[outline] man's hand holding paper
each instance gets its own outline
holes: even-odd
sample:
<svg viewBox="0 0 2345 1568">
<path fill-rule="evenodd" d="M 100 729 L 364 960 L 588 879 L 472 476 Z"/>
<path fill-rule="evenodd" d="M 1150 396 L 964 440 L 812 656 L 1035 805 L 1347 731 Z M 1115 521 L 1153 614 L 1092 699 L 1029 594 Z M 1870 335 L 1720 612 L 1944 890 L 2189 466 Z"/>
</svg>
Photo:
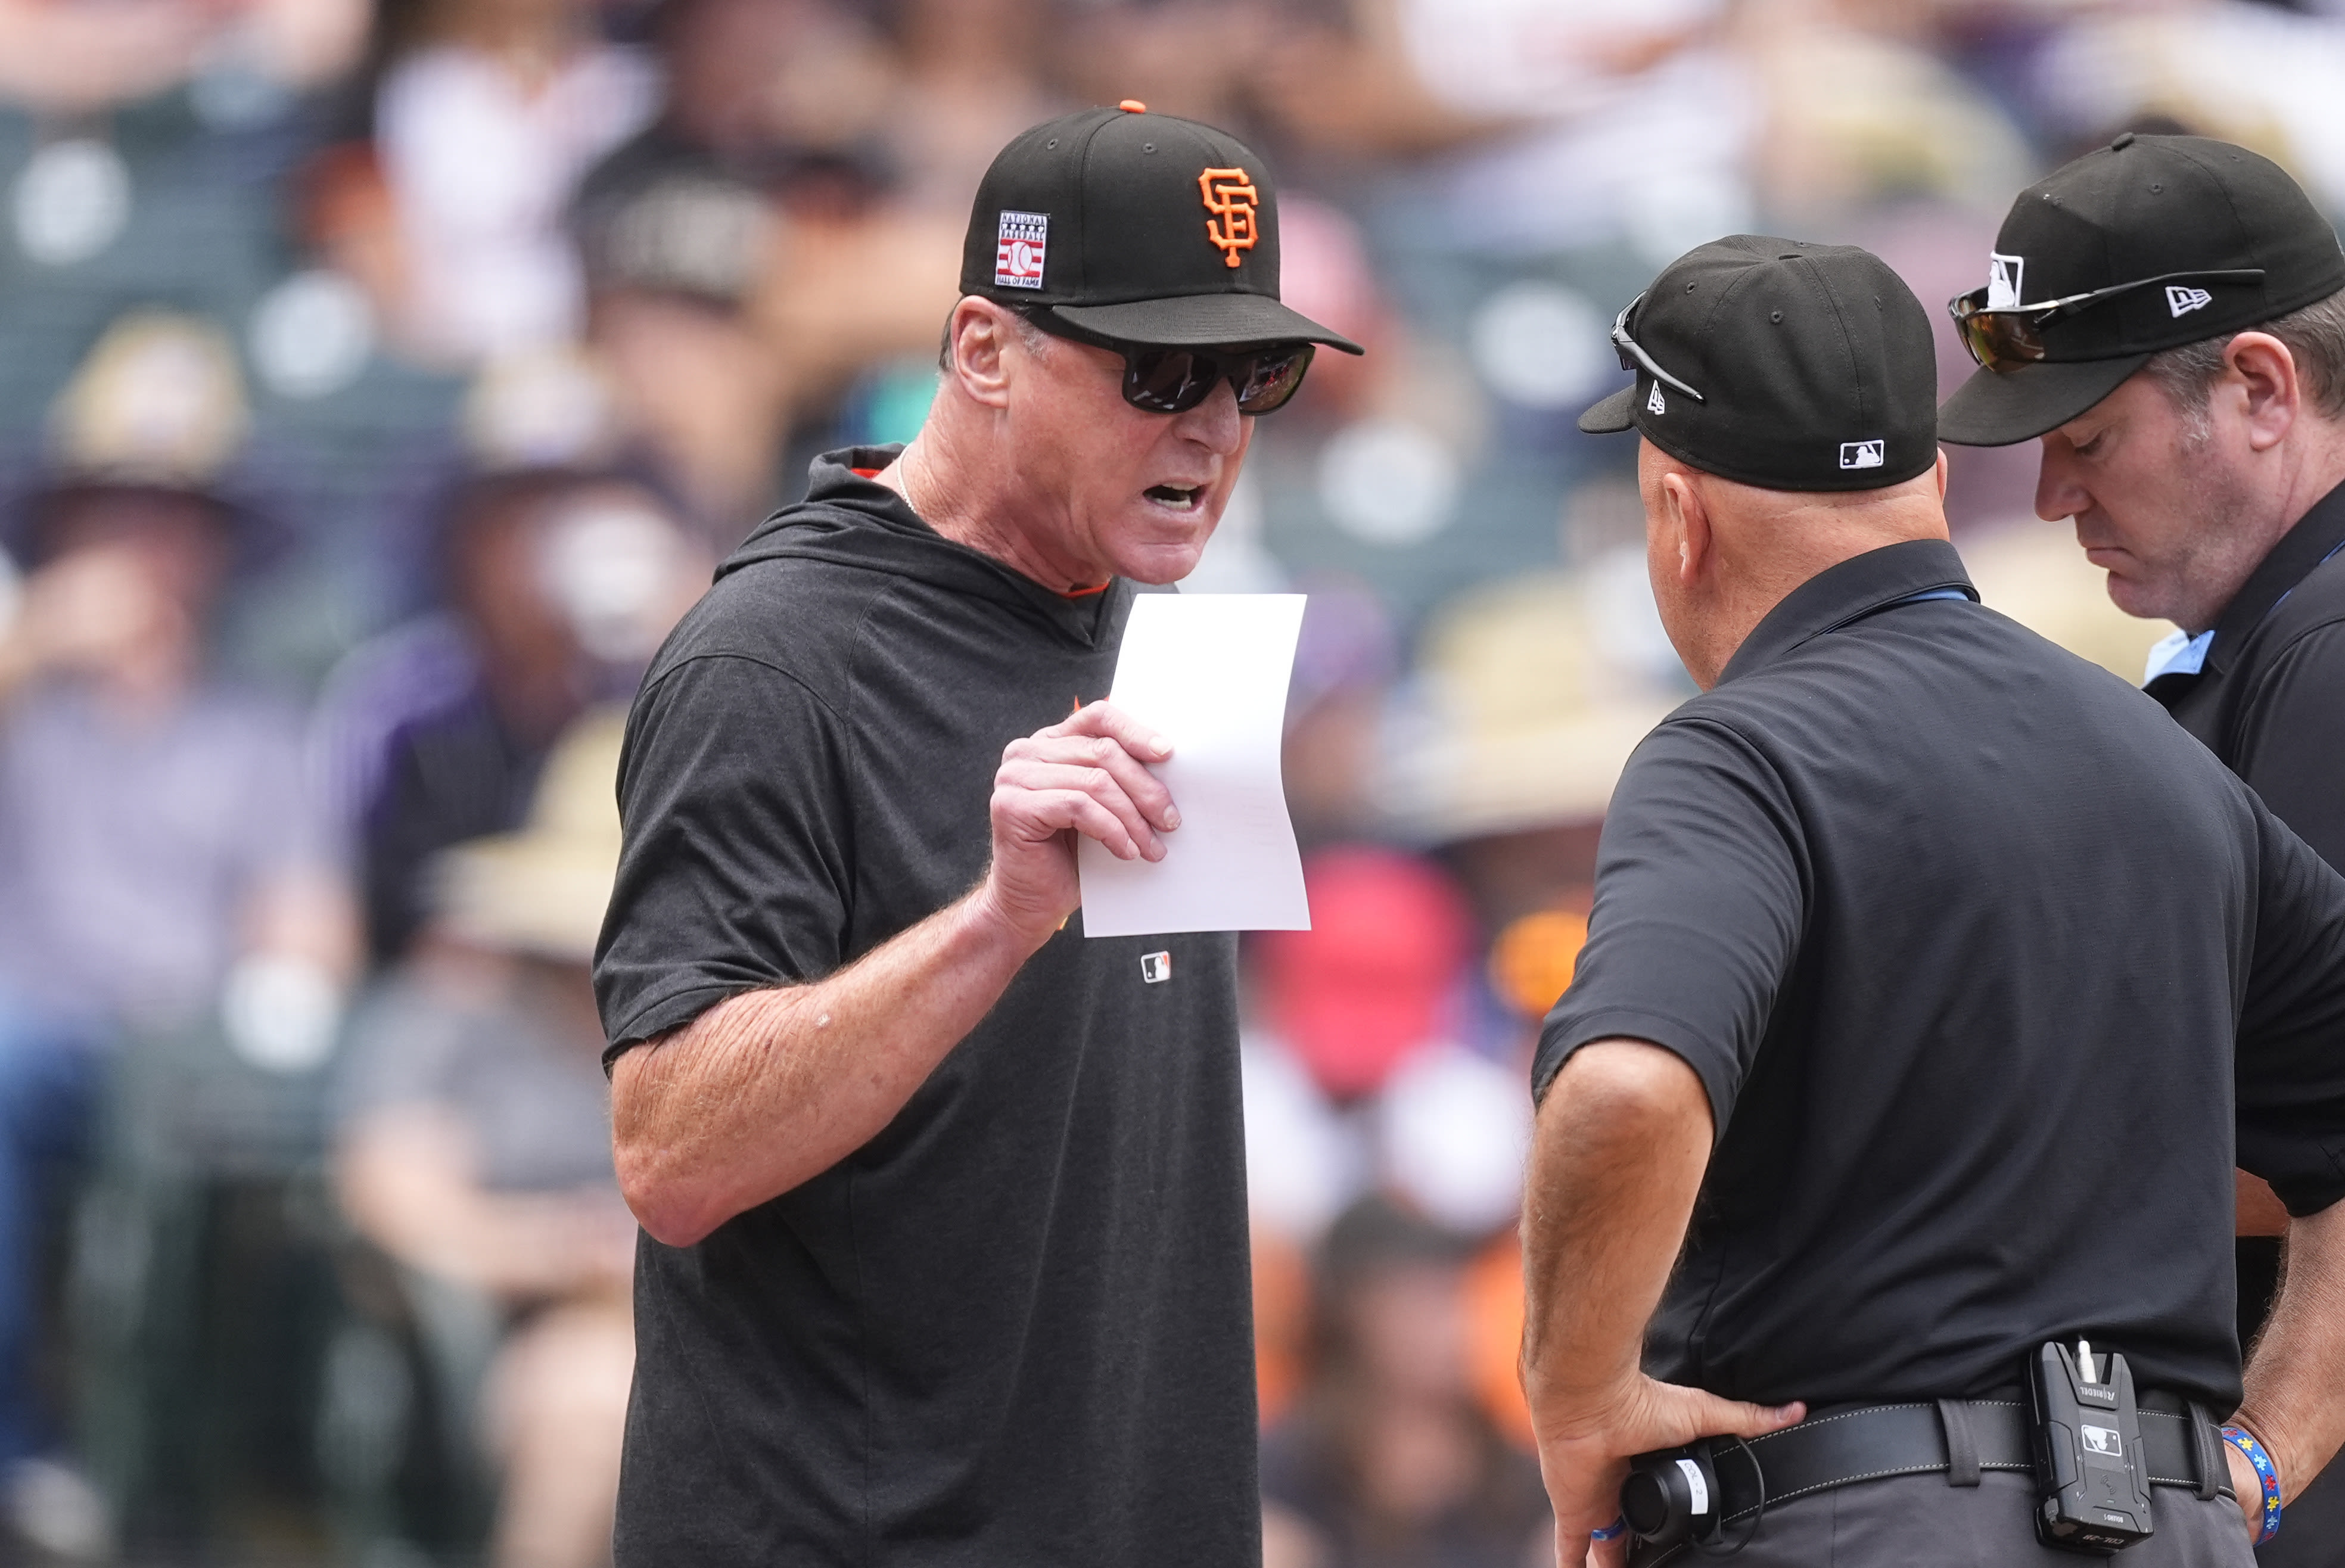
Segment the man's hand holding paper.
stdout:
<svg viewBox="0 0 2345 1568">
<path fill-rule="evenodd" d="M 1003 919 L 1040 945 L 1081 901 L 1073 834 L 1090 840 L 1121 860 L 1148 863 L 1162 861 L 1168 851 L 1160 835 L 1176 830 L 1181 821 L 1169 788 L 1142 764 L 1162 764 L 1172 754 L 1170 741 L 1108 702 L 1083 706 L 1067 720 L 1012 742 L 1005 750 L 990 802 L 992 863 L 988 878 L 988 896 Z"/>
</svg>

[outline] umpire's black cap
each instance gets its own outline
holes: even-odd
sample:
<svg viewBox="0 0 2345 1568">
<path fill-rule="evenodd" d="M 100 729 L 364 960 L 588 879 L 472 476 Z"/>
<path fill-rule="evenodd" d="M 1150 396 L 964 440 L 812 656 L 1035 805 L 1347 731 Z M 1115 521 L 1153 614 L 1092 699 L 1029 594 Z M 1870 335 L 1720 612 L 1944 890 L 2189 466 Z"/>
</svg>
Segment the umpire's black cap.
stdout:
<svg viewBox="0 0 2345 1568">
<path fill-rule="evenodd" d="M 1672 262 L 1617 321 L 1612 338 L 1625 367 L 1637 371 L 1633 384 L 1586 410 L 1579 428 L 1596 434 L 1636 429 L 1662 450 L 1698 469 L 1756 487 L 1797 491 L 1860 491 L 1900 483 L 1930 470 L 1935 462 L 1935 364 L 1927 314 L 1888 265 L 1863 249 L 1740 234 L 1706 244 Z"/>
<path fill-rule="evenodd" d="M 2246 329 L 2345 289 L 2345 258 L 2335 231 L 2284 169 L 2246 148 L 2200 137 L 2128 134 L 2069 163 L 2019 195 L 1998 234 L 1985 287 L 1949 302 L 1967 346 L 1983 366 L 1948 399 L 1940 418 L 1943 439 L 1957 444 L 1999 446 L 2034 439 L 2089 410 L 2160 350 Z"/>
<path fill-rule="evenodd" d="M 1013 306 L 1041 306 L 1079 330 L 1121 342 L 1189 348 L 1308 341 L 1360 353 L 1360 346 L 1284 305 L 1279 298 L 1279 237 L 1274 185 L 1265 162 L 1233 137 L 1198 122 L 1154 113 L 1129 99 L 1119 107 L 1075 112 L 1030 127 L 1000 151 L 980 185 L 965 236 L 960 290 Z"/>
</svg>

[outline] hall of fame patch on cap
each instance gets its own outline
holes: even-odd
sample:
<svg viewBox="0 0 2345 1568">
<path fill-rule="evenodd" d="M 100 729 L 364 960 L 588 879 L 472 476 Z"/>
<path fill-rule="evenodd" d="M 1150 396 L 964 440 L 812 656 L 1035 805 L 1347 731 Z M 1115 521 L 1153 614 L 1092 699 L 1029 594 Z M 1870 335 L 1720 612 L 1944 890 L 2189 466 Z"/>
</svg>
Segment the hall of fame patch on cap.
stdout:
<svg viewBox="0 0 2345 1568">
<path fill-rule="evenodd" d="M 1049 215 L 1005 210 L 1000 212 L 995 283 L 996 287 L 1041 289 L 1043 286 Z"/>
</svg>

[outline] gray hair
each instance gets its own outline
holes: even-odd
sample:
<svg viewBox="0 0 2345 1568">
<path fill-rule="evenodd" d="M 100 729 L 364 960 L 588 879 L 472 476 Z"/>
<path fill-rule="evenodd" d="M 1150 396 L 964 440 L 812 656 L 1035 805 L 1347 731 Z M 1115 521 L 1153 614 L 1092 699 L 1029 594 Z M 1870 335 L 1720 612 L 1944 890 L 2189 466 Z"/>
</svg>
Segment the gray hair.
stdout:
<svg viewBox="0 0 2345 1568">
<path fill-rule="evenodd" d="M 2249 329 L 2266 332 L 2286 345 L 2297 366 L 2308 403 L 2323 418 L 2345 420 L 2345 290 Z M 2179 410 L 2203 424 L 2213 386 L 2224 370 L 2226 352 L 2236 334 L 2226 334 L 2157 353 L 2144 367 Z"/>
</svg>

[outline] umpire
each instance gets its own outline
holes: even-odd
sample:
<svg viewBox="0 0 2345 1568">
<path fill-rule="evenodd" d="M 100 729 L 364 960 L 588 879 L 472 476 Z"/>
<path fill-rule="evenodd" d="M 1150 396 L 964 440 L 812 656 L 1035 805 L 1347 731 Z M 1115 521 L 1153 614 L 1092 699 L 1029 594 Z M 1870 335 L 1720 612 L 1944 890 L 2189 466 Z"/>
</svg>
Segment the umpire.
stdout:
<svg viewBox="0 0 2345 1568">
<path fill-rule="evenodd" d="M 2121 608 L 2181 627 L 2152 653 L 2147 690 L 2332 865 L 2345 867 L 2345 262 L 2335 231 L 2284 170 L 2247 149 L 2197 137 L 2127 136 L 2065 167 L 2018 197 L 1998 237 L 1988 286 L 1950 304 L 1981 370 L 1955 392 L 1940 417 L 1944 440 L 1987 446 L 2042 438 L 2037 511 L 2047 521 L 2067 519 Z M 2263 1184 L 2242 1178 L 2238 1219 L 2240 1336 L 2249 1343 L 2269 1308 L 2288 1215 Z M 2345 1568 L 2345 1468 L 2333 1468 L 2290 1506 L 2290 1531 L 2259 1553 L 2265 1568 Z"/>
<path fill-rule="evenodd" d="M 609 1039 L 617 1171 L 638 1218 L 637 1344 L 614 1550 L 618 1568 L 856 1564 L 1253 1568 L 1261 1553 L 1233 938 L 1226 934 L 1086 940 L 1076 916 L 1075 834 L 1128 857 L 1162 858 L 1179 814 L 1147 768 L 1170 744 L 1103 703 L 1136 582 L 1169 583 L 1193 566 L 1236 481 L 1254 421 L 1293 394 L 1318 342 L 1350 345 L 1279 303 L 1275 197 L 1261 160 L 1219 131 L 1126 105 L 1036 126 L 1001 152 L 978 191 L 936 405 L 908 448 L 834 452 L 815 463 L 810 496 L 756 531 L 656 658 L 630 720 L 619 784 L 626 842 L 595 974 Z"/>
<path fill-rule="evenodd" d="M 2295 1477 L 2318 1472 L 2343 1437 L 2345 1167 L 2345 883 L 2140 694 L 1979 604 L 1944 530 L 1927 319 L 1895 275 L 1864 251 L 1741 237 L 1701 247 L 1667 268 L 1614 329 L 1634 386 L 1583 415 L 1583 429 L 1638 430 L 1651 578 L 1665 627 L 1703 693 L 1661 724 L 1630 760 L 1605 824 L 1588 946 L 1542 1034 L 1533 1085 L 1542 1099 L 1525 1210 L 1529 1303 L 1523 1361 L 1565 1563 L 1612 1532 L 1629 1459 L 1715 1434 L 1699 1498 L 1679 1488 L 1698 1543 L 1736 1545 L 1748 1564 L 2053 1565 L 2074 1559 L 2040 1543 L 2032 1442 L 2054 1435 L 2071 1472 L 2146 1483 L 2120 1518 L 2155 1530 L 2125 1553 L 2136 1567 L 2250 1563 L 2249 1522 L 2264 1513 L 2251 1449 Z M 2229 1246 L 2234 1162 L 2267 1178 L 2298 1214 L 2297 1259 L 2242 1395 Z M 2111 1407 L 2107 1427 L 2035 1422 L 2023 1391 L 2046 1353 Z M 1694 1549 L 1639 1537 L 1634 1563 L 1693 1562 Z M 2113 1495 L 2079 1486 L 2050 1534 Z M 1646 1485 L 1635 1529 L 1666 1525 Z"/>
</svg>

